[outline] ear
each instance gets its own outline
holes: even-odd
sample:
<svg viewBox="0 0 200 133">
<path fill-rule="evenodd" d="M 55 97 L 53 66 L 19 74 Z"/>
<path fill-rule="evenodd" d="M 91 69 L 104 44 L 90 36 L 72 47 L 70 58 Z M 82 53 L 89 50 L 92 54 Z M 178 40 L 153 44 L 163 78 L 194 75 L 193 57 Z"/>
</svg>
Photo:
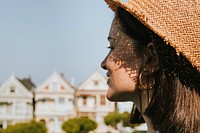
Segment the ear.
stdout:
<svg viewBox="0 0 200 133">
<path fill-rule="evenodd" d="M 157 50 L 155 44 L 153 42 L 149 42 L 151 43 L 148 43 L 146 47 L 144 48 L 143 55 L 143 63 L 144 61 L 143 66 L 143 70 L 145 73 L 148 72 L 146 73 L 151 72 L 148 74 L 146 75 L 150 75 L 149 74 L 152 73 L 156 72 L 159 68 L 159 62 Z"/>
<path fill-rule="evenodd" d="M 159 69 L 159 61 L 158 57 L 157 50 L 154 43 L 153 42 L 149 42 L 151 43 L 148 43 L 146 47 L 143 50 L 143 65 L 141 69 L 141 71 L 139 75 L 139 80 L 140 88 L 148 89 L 149 88 L 153 88 L 153 87 L 155 83 L 155 79 L 156 73 Z"/>
</svg>

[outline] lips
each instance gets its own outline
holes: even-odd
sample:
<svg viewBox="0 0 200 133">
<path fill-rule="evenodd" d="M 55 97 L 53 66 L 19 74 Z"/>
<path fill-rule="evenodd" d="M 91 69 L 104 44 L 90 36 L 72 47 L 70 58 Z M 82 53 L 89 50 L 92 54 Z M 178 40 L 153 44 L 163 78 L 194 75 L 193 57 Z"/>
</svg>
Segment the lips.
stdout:
<svg viewBox="0 0 200 133">
<path fill-rule="evenodd" d="M 110 83 L 110 79 L 107 80 L 107 85 L 111 84 Z"/>
<path fill-rule="evenodd" d="M 110 78 L 110 73 L 108 71 L 106 74 L 108 78 L 107 82 L 108 86 L 110 84 L 110 80 L 109 76 Z"/>
<path fill-rule="evenodd" d="M 108 72 L 106 73 L 107 77 L 110 77 L 110 73 Z"/>
</svg>

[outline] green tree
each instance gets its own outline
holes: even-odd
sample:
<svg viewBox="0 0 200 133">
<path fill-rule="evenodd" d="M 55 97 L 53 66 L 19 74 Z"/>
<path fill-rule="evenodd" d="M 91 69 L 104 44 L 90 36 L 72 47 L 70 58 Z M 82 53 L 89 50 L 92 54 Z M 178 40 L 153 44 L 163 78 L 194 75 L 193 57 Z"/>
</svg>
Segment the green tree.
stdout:
<svg viewBox="0 0 200 133">
<path fill-rule="evenodd" d="M 130 126 L 131 128 L 132 126 L 129 121 L 129 116 L 131 115 L 127 112 L 122 113 L 120 114 L 121 120 L 123 124 L 124 127 Z"/>
<path fill-rule="evenodd" d="M 134 125 L 130 124 L 129 119 L 130 114 L 127 112 L 122 113 L 112 112 L 113 113 L 109 113 L 105 118 L 104 116 L 104 123 L 107 125 L 109 125 L 115 128 L 116 130 L 117 128 L 117 124 L 121 122 L 122 122 L 123 126 L 125 127 L 129 126 L 127 127 L 134 127 L 132 126 Z"/>
<path fill-rule="evenodd" d="M 104 118 L 104 123 L 107 125 L 109 125 L 115 128 L 116 129 L 117 129 L 117 125 L 121 120 L 121 115 L 120 114 L 116 112 L 111 112 L 113 113 L 110 113 L 106 116 Z"/>
<path fill-rule="evenodd" d="M 97 127 L 97 123 L 94 121 L 88 118 L 72 118 L 74 119 L 70 119 L 62 124 L 62 128 L 65 132 L 70 133 L 89 133 L 87 132 L 92 131 L 96 129 Z"/>
<path fill-rule="evenodd" d="M 47 132 L 47 128 L 46 127 L 43 123 L 34 121 L 33 119 L 32 121 L 31 121 L 27 123 L 18 123 L 14 125 L 8 126 L 7 128 L 2 130 L 2 133 L 45 133 Z"/>
</svg>

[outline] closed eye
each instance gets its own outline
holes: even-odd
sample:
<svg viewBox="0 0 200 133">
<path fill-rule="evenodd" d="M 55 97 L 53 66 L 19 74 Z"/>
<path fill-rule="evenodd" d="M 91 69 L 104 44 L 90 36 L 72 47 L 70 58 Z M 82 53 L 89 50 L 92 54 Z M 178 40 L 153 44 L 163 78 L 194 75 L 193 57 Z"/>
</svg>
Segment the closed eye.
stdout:
<svg viewBox="0 0 200 133">
<path fill-rule="evenodd" d="M 109 48 L 107 49 L 114 50 L 114 47 L 110 46 L 106 48 Z"/>
</svg>

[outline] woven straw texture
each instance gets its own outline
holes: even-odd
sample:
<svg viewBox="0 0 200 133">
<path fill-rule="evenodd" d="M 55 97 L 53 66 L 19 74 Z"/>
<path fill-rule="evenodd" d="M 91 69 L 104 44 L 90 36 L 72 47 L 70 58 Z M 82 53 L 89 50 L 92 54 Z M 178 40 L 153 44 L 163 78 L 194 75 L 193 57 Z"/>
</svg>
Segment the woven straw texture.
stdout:
<svg viewBox="0 0 200 133">
<path fill-rule="evenodd" d="M 181 53 L 186 56 L 186 57 L 192 64 L 195 67 L 200 71 L 200 0 L 125 0 L 128 2 L 123 2 L 119 0 L 105 0 L 106 2 L 113 11 L 116 11 L 117 7 L 120 6 L 129 12 L 155 33 L 161 37 L 172 46 L 176 49 L 177 53 Z"/>
</svg>

